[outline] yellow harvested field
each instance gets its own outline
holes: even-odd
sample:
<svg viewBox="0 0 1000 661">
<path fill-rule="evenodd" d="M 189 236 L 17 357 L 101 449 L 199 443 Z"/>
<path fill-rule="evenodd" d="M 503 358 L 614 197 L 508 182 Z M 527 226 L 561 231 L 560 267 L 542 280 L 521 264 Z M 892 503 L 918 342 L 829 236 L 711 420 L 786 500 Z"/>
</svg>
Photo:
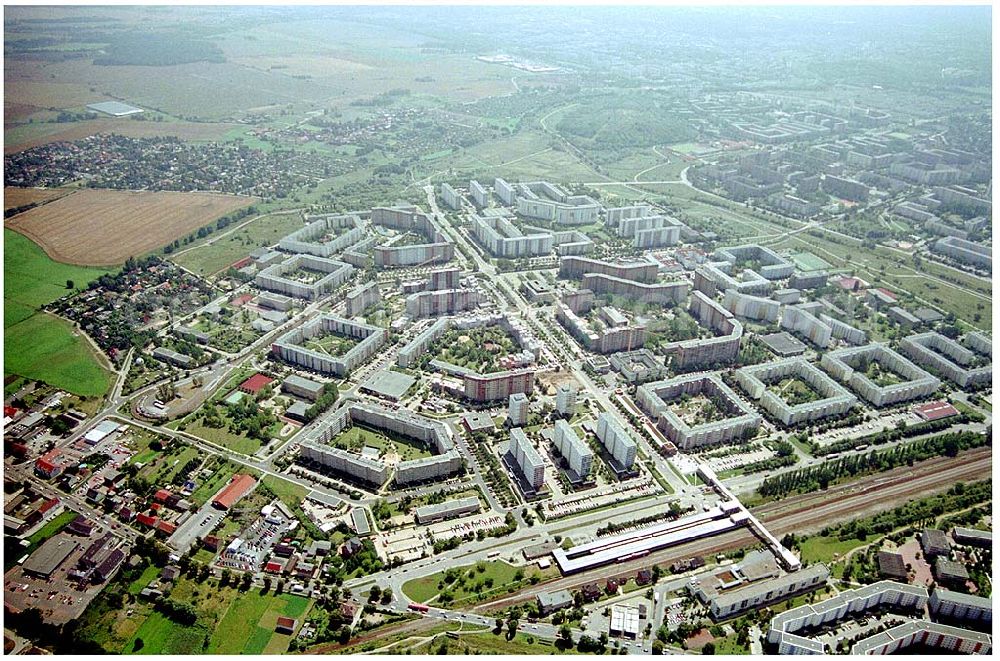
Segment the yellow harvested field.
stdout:
<svg viewBox="0 0 1000 661">
<path fill-rule="evenodd" d="M 31 204 L 42 203 L 49 201 L 68 194 L 71 190 L 60 189 L 30 188 L 4 187 L 4 210 L 26 206 Z"/>
<path fill-rule="evenodd" d="M 137 257 L 162 247 L 214 221 L 219 217 L 255 202 L 257 198 L 210 193 L 162 192 L 141 192 L 95 189 L 83 189 L 42 206 L 34 208 L 8 219 L 7 227 L 26 236 L 43 248 L 47 255 L 57 261 L 76 265 L 107 266 L 120 264 L 130 257 Z"/>
</svg>

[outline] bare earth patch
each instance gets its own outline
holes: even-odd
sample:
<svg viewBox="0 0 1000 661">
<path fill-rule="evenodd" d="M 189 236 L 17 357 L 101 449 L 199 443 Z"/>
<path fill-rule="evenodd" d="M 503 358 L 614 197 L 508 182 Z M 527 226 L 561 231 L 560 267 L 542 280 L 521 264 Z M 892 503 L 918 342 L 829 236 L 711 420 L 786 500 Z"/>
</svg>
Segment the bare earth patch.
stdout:
<svg viewBox="0 0 1000 661">
<path fill-rule="evenodd" d="M 140 192 L 96 189 L 85 189 L 12 217 L 7 223 L 8 227 L 26 236 L 40 245 L 49 257 L 59 262 L 81 265 L 113 265 L 122 263 L 129 257 L 140 256 L 178 239 L 226 214 L 255 202 L 256 198 L 211 193 L 159 192 Z"/>
</svg>

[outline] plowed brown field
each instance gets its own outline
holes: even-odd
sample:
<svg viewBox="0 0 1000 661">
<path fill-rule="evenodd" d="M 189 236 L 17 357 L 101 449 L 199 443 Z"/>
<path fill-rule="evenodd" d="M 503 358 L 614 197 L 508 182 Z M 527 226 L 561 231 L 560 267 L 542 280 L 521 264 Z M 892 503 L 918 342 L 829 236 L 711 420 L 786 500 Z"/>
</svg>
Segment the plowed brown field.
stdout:
<svg viewBox="0 0 1000 661">
<path fill-rule="evenodd" d="M 253 203 L 257 198 L 209 193 L 159 192 L 140 192 L 96 189 L 84 189 L 44 205 L 14 216 L 7 221 L 7 227 L 26 236 L 41 246 L 48 256 L 57 261 L 77 265 L 104 266 L 121 264 L 129 257 L 138 257 L 180 238 L 230 212 Z"/>
<path fill-rule="evenodd" d="M 28 188 L 8 187 L 4 187 L 4 210 L 28 205 L 36 203 L 41 203 L 66 195 L 69 191 L 61 189 Z"/>
</svg>

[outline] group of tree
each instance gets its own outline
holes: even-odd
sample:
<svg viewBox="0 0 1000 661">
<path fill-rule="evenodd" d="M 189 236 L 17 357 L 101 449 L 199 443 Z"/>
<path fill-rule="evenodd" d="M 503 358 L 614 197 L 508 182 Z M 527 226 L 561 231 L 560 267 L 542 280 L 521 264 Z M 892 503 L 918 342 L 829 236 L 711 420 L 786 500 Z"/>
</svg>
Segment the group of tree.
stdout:
<svg viewBox="0 0 1000 661">
<path fill-rule="evenodd" d="M 813 466 L 767 478 L 757 491 L 764 497 L 776 497 L 794 493 L 805 493 L 826 488 L 831 484 L 847 478 L 885 471 L 904 465 L 908 465 L 937 456 L 954 456 L 960 451 L 990 444 L 991 437 L 985 434 L 967 431 L 943 434 L 899 445 L 889 449 L 855 454 Z"/>
</svg>

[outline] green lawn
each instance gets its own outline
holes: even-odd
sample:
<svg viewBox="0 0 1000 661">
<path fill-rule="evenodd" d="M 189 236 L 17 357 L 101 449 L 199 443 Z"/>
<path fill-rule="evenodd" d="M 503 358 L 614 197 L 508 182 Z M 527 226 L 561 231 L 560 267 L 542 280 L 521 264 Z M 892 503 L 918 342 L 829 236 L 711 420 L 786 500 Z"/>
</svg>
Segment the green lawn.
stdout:
<svg viewBox="0 0 1000 661">
<path fill-rule="evenodd" d="M 102 367 L 93 348 L 70 323 L 58 317 L 45 313 L 36 313 L 13 325 L 5 327 L 4 350 L 4 374 L 15 374 L 42 381 L 56 387 L 81 396 L 101 397 L 109 390 L 112 374 Z"/>
<path fill-rule="evenodd" d="M 735 635 L 716 639 L 714 642 L 716 655 L 747 655 L 751 653 L 747 646 L 743 646 L 737 643 Z"/>
<path fill-rule="evenodd" d="M 843 541 L 833 537 L 823 537 L 819 535 L 812 536 L 800 542 L 801 561 L 806 562 L 821 562 L 828 563 L 832 561 L 835 553 L 842 557 L 850 550 L 871 542 L 881 535 L 868 535 L 864 541 L 853 538 Z"/>
<path fill-rule="evenodd" d="M 273 475 L 265 475 L 262 479 L 262 484 L 270 488 L 281 501 L 290 507 L 293 507 L 300 504 L 307 494 L 306 488 L 296 483 L 278 477 Z"/>
<path fill-rule="evenodd" d="M 432 452 L 420 441 L 399 436 L 390 437 L 386 435 L 354 424 L 334 439 L 333 445 L 343 449 L 360 451 L 365 445 L 379 449 L 382 455 L 392 452 L 397 452 L 403 461 L 428 457 L 432 456 Z"/>
<path fill-rule="evenodd" d="M 207 650 L 208 654 L 262 654 L 273 636 L 278 615 L 283 615 L 299 619 L 307 610 L 310 604 L 308 599 L 293 595 L 274 595 L 270 593 L 262 595 L 256 589 L 242 594 L 233 600 L 212 636 Z"/>
<path fill-rule="evenodd" d="M 448 591 L 453 595 L 455 602 L 472 602 L 478 599 L 480 594 L 500 594 L 517 584 L 515 577 L 518 571 L 522 571 L 526 579 L 540 572 L 533 566 L 522 568 L 515 567 L 503 561 L 496 560 L 461 567 L 461 576 L 465 579 L 461 585 L 458 580 L 448 585 L 444 583 L 445 571 L 428 576 L 407 581 L 402 588 L 407 597 L 418 602 L 425 602 L 441 592 Z M 492 578 L 492 588 L 484 585 Z M 477 571 L 479 566 L 483 566 L 484 572 Z M 439 588 L 440 583 L 444 588 Z"/>
<path fill-rule="evenodd" d="M 28 540 L 33 546 L 39 545 L 56 534 L 74 520 L 78 516 L 76 512 L 71 510 L 66 510 L 58 515 L 29 537 Z"/>
<path fill-rule="evenodd" d="M 71 292 L 66 286 L 69 280 L 79 289 L 109 270 L 66 265 L 51 260 L 38 245 L 17 233 L 4 228 L 4 374 L 15 374 L 40 381 L 82 396 L 102 396 L 110 387 L 110 374 L 102 366 L 91 345 L 81 337 L 70 323 L 55 316 L 38 312 L 39 308 Z"/>
<path fill-rule="evenodd" d="M 205 243 L 181 254 L 169 257 L 172 261 L 199 275 L 211 275 L 224 270 L 233 263 L 245 257 L 256 248 L 277 243 L 279 239 L 304 225 L 300 214 L 296 212 L 287 214 L 262 217 L 241 227 L 226 236 L 212 235 L 206 241 L 216 239 L 211 243 Z"/>
<path fill-rule="evenodd" d="M 203 420 L 199 419 L 188 424 L 185 431 L 213 443 L 246 455 L 252 455 L 260 449 L 261 441 L 230 433 L 226 428 L 219 428 L 207 427 L 203 425 Z"/>
<path fill-rule="evenodd" d="M 75 288 L 85 288 L 88 283 L 113 270 L 69 265 L 51 260 L 38 245 L 20 234 L 5 227 L 4 232 L 4 327 L 9 327 L 27 318 L 39 307 L 72 292 L 66 289 L 67 280 L 72 280 Z"/>
<path fill-rule="evenodd" d="M 509 655 L 511 654 L 524 655 L 580 654 L 574 646 L 562 651 L 550 640 L 518 632 L 512 640 L 508 640 L 505 631 L 501 636 L 489 632 L 461 635 L 458 640 L 448 640 L 449 654 L 463 654 L 467 646 L 471 654 Z M 439 642 L 435 641 L 431 648 L 437 650 Z M 529 637 L 534 641 L 529 643 Z"/>
<path fill-rule="evenodd" d="M 134 636 L 125 646 L 122 653 L 187 655 L 201 653 L 204 641 L 205 631 L 204 627 L 182 625 L 171 620 L 157 611 L 153 611 L 143 623 Z"/>
<path fill-rule="evenodd" d="M 227 461 L 219 465 L 215 464 L 216 471 L 211 477 L 206 480 L 202 481 L 191 495 L 190 500 L 199 505 L 203 505 L 223 487 L 229 482 L 232 475 L 236 473 L 237 467 L 232 463 Z"/>
</svg>

